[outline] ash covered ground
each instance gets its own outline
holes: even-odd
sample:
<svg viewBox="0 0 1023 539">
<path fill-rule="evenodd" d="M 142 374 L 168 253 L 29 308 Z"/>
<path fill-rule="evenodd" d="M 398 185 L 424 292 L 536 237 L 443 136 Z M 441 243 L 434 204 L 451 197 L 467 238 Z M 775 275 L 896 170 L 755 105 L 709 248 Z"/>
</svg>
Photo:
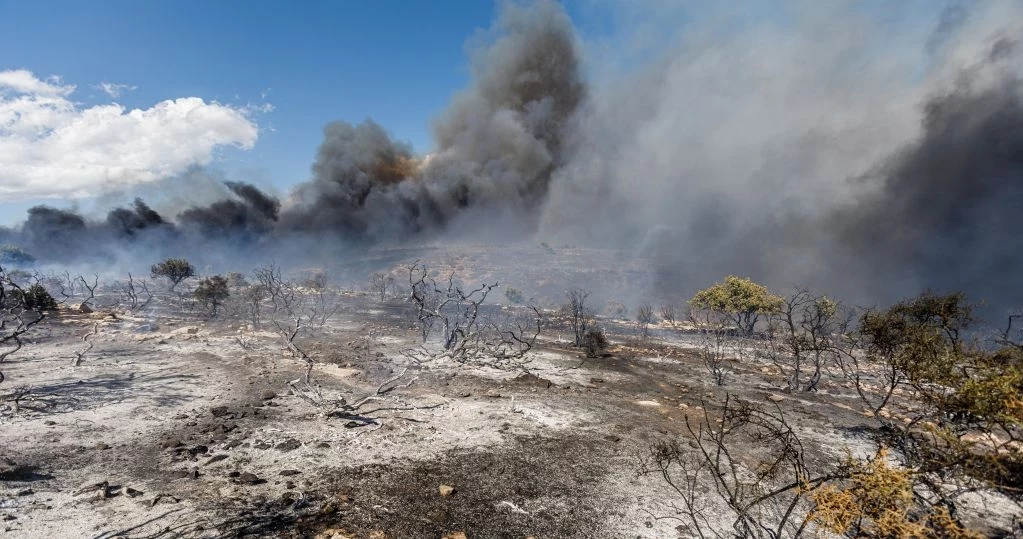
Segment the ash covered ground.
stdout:
<svg viewBox="0 0 1023 539">
<path fill-rule="evenodd" d="M 631 308 L 594 317 L 610 339 L 609 348 L 592 358 L 573 345 L 572 330 L 557 308 L 570 282 L 622 283 L 621 290 L 610 285 L 592 300 L 593 310 L 601 313 L 626 286 L 644 277 L 641 261 L 604 272 L 596 261 L 614 257 L 614 252 L 570 248 L 520 247 L 517 256 L 467 246 L 414 253 L 443 276 L 453 269 L 467 283 L 503 281 L 544 306 L 545 324 L 532 349 L 512 364 L 429 359 L 409 354 L 423 343 L 407 293 L 410 252 L 382 250 L 333 273 L 347 277 L 329 281 L 331 313 L 323 324 L 307 328 L 295 341 L 313 362 L 309 384 L 302 383 L 307 367 L 275 329 L 267 312 L 258 327 L 227 305 L 213 318 L 184 299 L 196 283 L 186 280 L 174 294 L 161 285 L 151 305 L 131 312 L 117 290 L 119 276 L 103 276 L 92 312 L 82 313 L 73 297 L 26 335 L 24 348 L 6 361 L 0 416 L 0 527 L 9 537 L 172 537 L 449 538 L 688 537 L 675 509 L 678 498 L 658 474 L 639 474 L 653 446 L 664 439 L 692 443 L 685 423 L 714 417 L 726 400 L 738 397 L 779 409 L 798 427 L 810 463 L 870 453 L 869 425 L 850 382 L 830 369 L 816 393 L 784 393 L 785 379 L 772 365 L 730 357 L 726 385 L 716 385 L 698 355 L 697 338 L 683 324 L 658 321 L 644 337 Z M 968 508 L 965 519 L 995 529 L 1009 528 L 1015 507 L 992 499 Z M 527 306 L 511 304 L 499 287 L 486 302 L 491 313 L 529 316 Z M 395 282 L 380 297 L 364 268 L 392 266 Z M 339 398 L 350 404 L 375 395 L 354 413 L 339 413 Z M 511 261 L 500 276 L 486 260 Z M 762 449 L 750 444 L 739 457 L 754 459 Z"/>
</svg>

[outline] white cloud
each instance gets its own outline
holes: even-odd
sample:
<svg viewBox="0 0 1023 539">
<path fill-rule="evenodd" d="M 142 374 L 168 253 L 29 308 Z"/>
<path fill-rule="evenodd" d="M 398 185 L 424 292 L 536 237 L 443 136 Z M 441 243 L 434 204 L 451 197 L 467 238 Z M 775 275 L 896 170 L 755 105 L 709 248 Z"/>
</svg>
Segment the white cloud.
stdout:
<svg viewBox="0 0 1023 539">
<path fill-rule="evenodd" d="M 74 91 L 75 85 L 62 86 L 58 77 L 49 77 L 46 81 L 38 79 L 29 70 L 9 70 L 0 72 L 0 90 L 6 88 L 21 93 L 48 96 L 65 96 Z"/>
<path fill-rule="evenodd" d="M 107 82 L 101 82 L 96 88 L 101 90 L 112 98 L 118 98 L 125 91 L 133 91 L 137 89 L 137 86 L 133 86 L 125 84 L 119 84 Z"/>
<path fill-rule="evenodd" d="M 0 71 L 0 201 L 45 197 L 78 197 L 95 195 L 107 190 L 156 180 L 179 173 L 194 165 L 205 165 L 213 160 L 217 148 L 223 146 L 251 149 L 258 138 L 258 127 L 249 116 L 253 112 L 245 108 L 205 101 L 195 96 L 162 101 L 146 109 L 127 109 L 117 104 L 102 104 L 84 108 L 68 98 L 76 87 L 62 84 L 58 78 L 40 79 L 27 70 Z"/>
</svg>

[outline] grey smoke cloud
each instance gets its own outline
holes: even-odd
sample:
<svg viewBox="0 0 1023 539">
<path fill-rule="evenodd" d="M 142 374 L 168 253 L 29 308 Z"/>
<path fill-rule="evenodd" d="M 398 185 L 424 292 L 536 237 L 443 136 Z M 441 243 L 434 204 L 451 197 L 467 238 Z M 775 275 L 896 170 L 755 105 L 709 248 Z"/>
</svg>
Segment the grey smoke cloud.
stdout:
<svg viewBox="0 0 1023 539">
<path fill-rule="evenodd" d="M 825 225 L 829 233 L 842 240 L 843 254 L 850 258 L 867 254 L 860 271 L 873 279 L 877 292 L 895 294 L 899 281 L 942 289 L 964 289 L 993 305 L 1023 305 L 1023 290 L 1018 284 L 1019 271 L 1023 266 L 1023 238 L 1019 233 L 1023 194 L 1023 85 L 1018 77 L 1007 76 L 990 85 L 973 83 L 973 78 L 964 78 L 955 88 L 928 101 L 923 115 L 923 134 L 919 140 L 905 148 L 873 174 L 861 180 L 867 191 L 836 211 Z M 999 69 L 1008 63 L 1020 65 L 1019 44 L 1002 38 L 993 42 L 990 55 L 978 69 Z"/>
<path fill-rule="evenodd" d="M 1016 259 L 997 272 L 990 261 L 1001 259 L 996 245 L 1016 245 L 992 225 L 1010 219 L 1020 167 L 992 149 L 1017 146 L 1018 134 L 1005 125 L 1018 99 L 1018 61 L 989 62 L 992 50 L 1006 50 L 1005 36 L 1019 35 L 1020 5 L 1008 2 L 935 4 L 922 25 L 920 12 L 905 13 L 902 21 L 843 2 L 795 4 L 785 21 L 734 20 L 719 13 L 704 14 L 742 31 L 698 27 L 679 35 L 675 44 L 633 75 L 594 89 L 575 133 L 575 152 L 555 174 L 541 223 L 541 236 L 636 246 L 660 260 L 659 293 L 687 294 L 728 273 L 747 274 L 780 287 L 802 284 L 862 302 L 884 302 L 928 287 L 965 289 L 978 299 L 993 301 L 992 290 L 1018 287 L 1008 276 L 1021 267 Z M 954 89 L 963 78 L 985 81 L 985 91 Z M 971 162 L 968 173 L 962 166 L 948 169 L 939 157 Z M 949 269 L 948 259 L 962 255 L 975 261 Z M 945 217 L 963 204 L 990 211 L 957 210 L 961 218 Z M 935 130 L 956 118 L 961 119 L 941 137 Z M 955 146 L 956 159 L 937 147 L 942 144 Z M 979 247 L 974 238 L 987 234 L 989 247 Z M 912 250 L 927 250 L 928 256 L 910 256 Z"/>
<path fill-rule="evenodd" d="M 564 163 L 564 142 L 573 116 L 585 95 L 576 40 L 570 20 L 557 4 L 542 0 L 528 7 L 510 4 L 490 33 L 490 40 L 472 54 L 472 83 L 454 98 L 451 105 L 433 124 L 437 151 L 426 160 L 415 156 L 408 145 L 393 140 L 383 128 L 369 120 L 357 125 L 337 121 L 327 126 L 312 170 L 312 181 L 297 187 L 293 204 L 282 218 L 283 230 L 324 231 L 371 241 L 389 240 L 440 228 L 467 208 L 489 208 L 530 214 L 545 197 L 552 172 Z"/>
</svg>

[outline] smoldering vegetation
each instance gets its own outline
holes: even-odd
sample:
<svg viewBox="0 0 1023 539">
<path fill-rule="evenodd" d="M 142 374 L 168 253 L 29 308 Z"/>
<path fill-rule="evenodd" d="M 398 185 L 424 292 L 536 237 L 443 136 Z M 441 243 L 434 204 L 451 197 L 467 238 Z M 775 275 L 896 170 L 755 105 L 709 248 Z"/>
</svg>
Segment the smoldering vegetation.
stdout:
<svg viewBox="0 0 1023 539">
<path fill-rule="evenodd" d="M 308 180 L 280 199 L 245 183 L 227 183 L 205 202 L 155 209 L 141 199 L 97 217 L 49 207 L 32 208 L 23 224 L 0 232 L 0 242 L 18 244 L 42 262 L 181 255 L 229 258 L 258 250 L 264 256 L 312 252 L 294 246 L 313 244 L 330 256 L 360 248 L 479 238 L 509 242 L 554 242 L 617 248 L 654 260 L 652 293 L 689 294 L 697 284 L 727 273 L 747 275 L 781 287 L 800 284 L 834 291 L 853 302 L 882 303 L 926 289 L 961 289 L 995 309 L 1020 304 L 1023 294 L 1014 281 L 1023 260 L 1017 227 L 1023 171 L 1023 114 L 1020 82 L 1022 9 L 1015 2 L 948 3 L 877 14 L 843 2 L 824 6 L 783 3 L 775 19 L 736 14 L 713 8 L 693 9 L 691 22 L 654 47 L 640 52 L 644 62 L 624 70 L 578 35 L 564 9 L 550 0 L 510 5 L 470 53 L 471 82 L 435 121 L 433 153 L 419 154 L 372 121 L 328 123 Z M 648 24 L 668 25 L 651 6 L 625 9 L 623 36 Z"/>
</svg>

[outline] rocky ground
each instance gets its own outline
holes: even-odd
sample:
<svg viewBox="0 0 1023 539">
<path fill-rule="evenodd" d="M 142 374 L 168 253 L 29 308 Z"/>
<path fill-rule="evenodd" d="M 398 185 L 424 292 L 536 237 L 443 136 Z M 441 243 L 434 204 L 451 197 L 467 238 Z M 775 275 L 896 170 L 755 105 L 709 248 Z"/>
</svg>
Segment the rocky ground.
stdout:
<svg viewBox="0 0 1023 539">
<path fill-rule="evenodd" d="M 302 378 L 304 364 L 290 356 L 275 333 L 228 320 L 211 321 L 189 316 L 153 313 L 143 317 L 102 311 L 84 314 L 65 308 L 38 327 L 25 349 L 6 363 L 0 410 L 0 530 L 10 537 L 43 538 L 183 537 L 454 538 L 684 537 L 671 505 L 677 499 L 658 476 L 638 475 L 641 461 L 656 440 L 686 436 L 685 419 L 719 407 L 727 393 L 780 407 L 812 445 L 809 454 L 825 459 L 864 449 L 863 418 L 849 389 L 828 381 L 816 395 L 782 395 L 780 379 L 769 367 L 735 363 L 727 386 L 716 387 L 679 332 L 661 326 L 647 339 L 625 324 L 606 323 L 615 344 L 604 358 L 587 359 L 557 330 L 548 331 L 523 369 L 507 370 L 439 362 L 412 367 L 401 351 L 417 341 L 401 301 L 381 302 L 367 294 L 348 294 L 327 326 L 309 335 L 307 346 L 317 360 L 312 377 L 322 395 L 357 400 L 400 373 L 399 388 L 360 410 L 358 416 L 333 417 L 297 394 L 288 383 Z M 82 339 L 98 323 L 99 332 L 78 367 L 72 364 L 77 352 L 86 347 Z"/>
</svg>

